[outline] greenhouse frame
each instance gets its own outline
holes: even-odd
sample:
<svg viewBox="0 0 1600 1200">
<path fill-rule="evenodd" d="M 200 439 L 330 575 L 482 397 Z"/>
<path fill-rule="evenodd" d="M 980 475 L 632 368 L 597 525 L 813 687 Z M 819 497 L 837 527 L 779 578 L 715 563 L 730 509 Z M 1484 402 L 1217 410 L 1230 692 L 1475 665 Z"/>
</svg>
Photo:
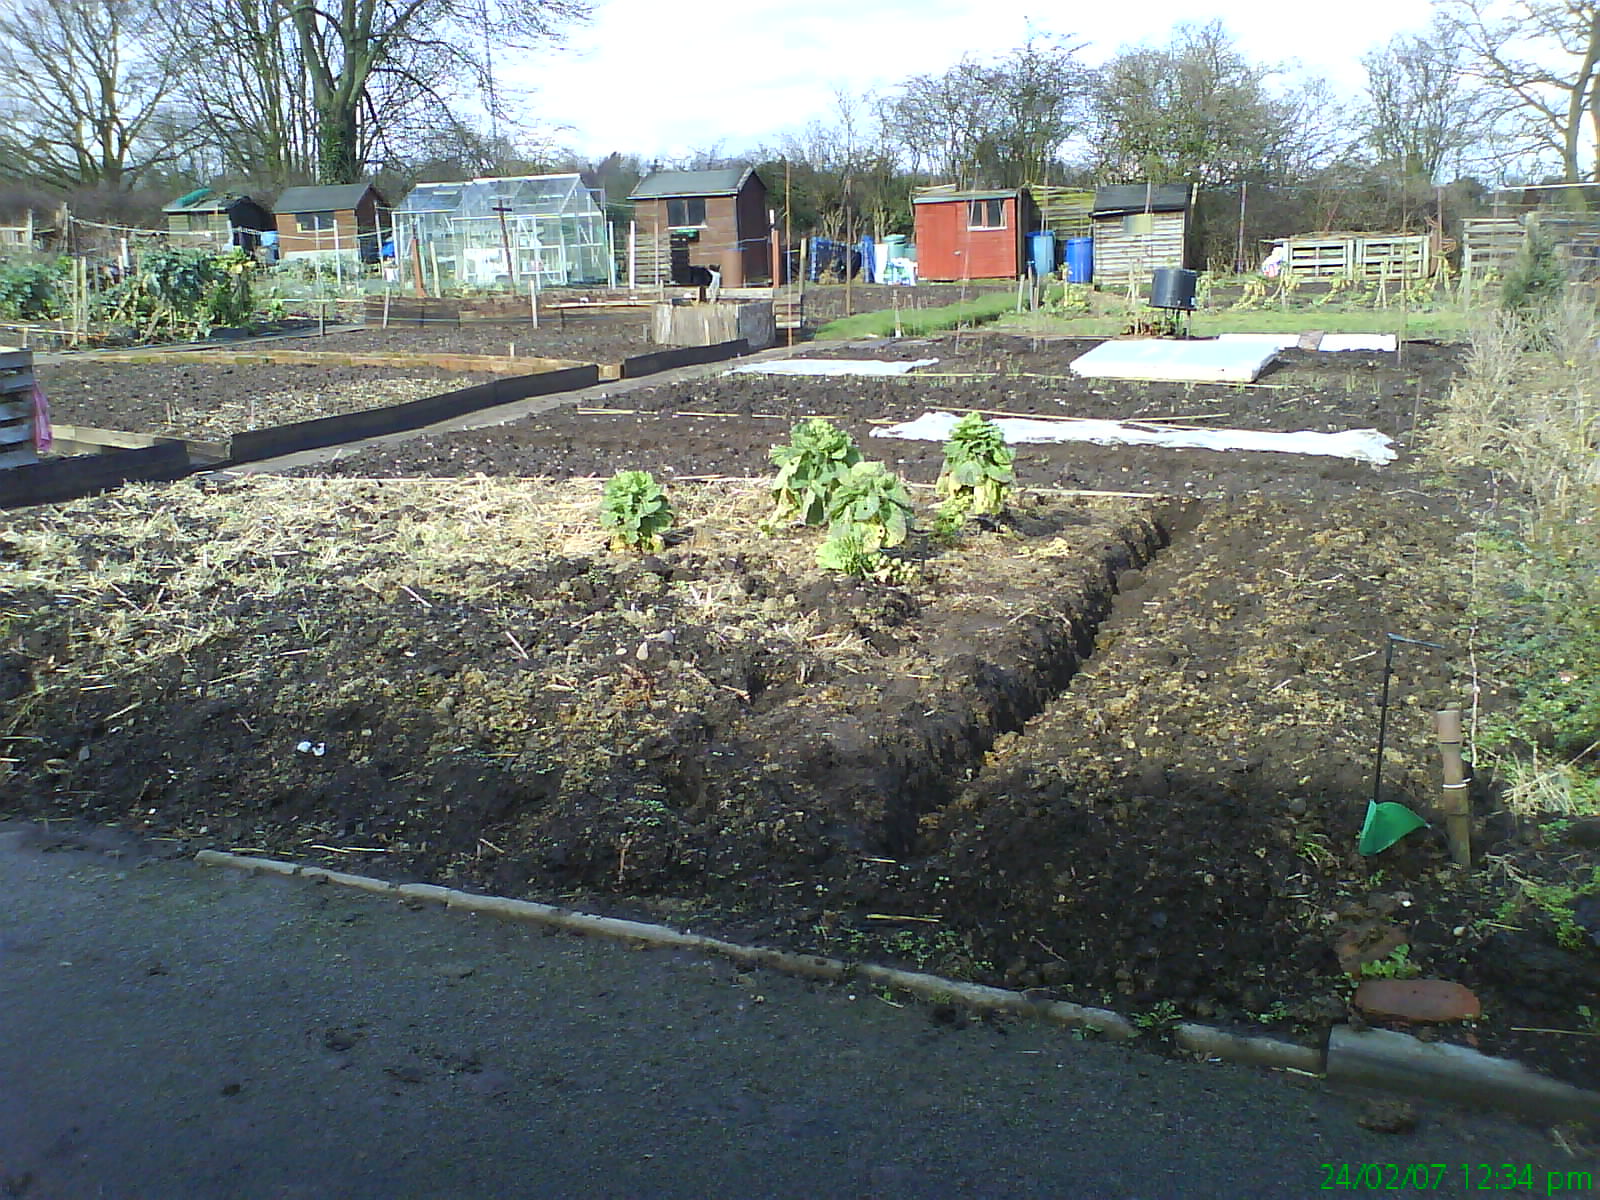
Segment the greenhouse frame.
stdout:
<svg viewBox="0 0 1600 1200">
<path fill-rule="evenodd" d="M 436 295 L 448 287 L 550 287 L 615 282 L 615 260 L 604 210 L 576 173 L 419 183 L 393 211 L 396 264 L 400 279 L 413 282 L 420 270 L 424 287 Z"/>
</svg>

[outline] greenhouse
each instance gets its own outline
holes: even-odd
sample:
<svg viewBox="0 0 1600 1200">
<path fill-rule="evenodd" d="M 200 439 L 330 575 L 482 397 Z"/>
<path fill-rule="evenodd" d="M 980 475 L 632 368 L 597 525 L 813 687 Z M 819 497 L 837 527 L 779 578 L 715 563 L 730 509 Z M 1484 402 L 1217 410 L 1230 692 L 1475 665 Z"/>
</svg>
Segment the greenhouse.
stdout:
<svg viewBox="0 0 1600 1200">
<path fill-rule="evenodd" d="M 436 295 L 451 286 L 552 287 L 613 281 L 614 263 L 604 211 L 576 173 L 418 184 L 393 212 L 396 266 L 403 281 L 413 281 L 419 273 L 426 289 Z"/>
</svg>

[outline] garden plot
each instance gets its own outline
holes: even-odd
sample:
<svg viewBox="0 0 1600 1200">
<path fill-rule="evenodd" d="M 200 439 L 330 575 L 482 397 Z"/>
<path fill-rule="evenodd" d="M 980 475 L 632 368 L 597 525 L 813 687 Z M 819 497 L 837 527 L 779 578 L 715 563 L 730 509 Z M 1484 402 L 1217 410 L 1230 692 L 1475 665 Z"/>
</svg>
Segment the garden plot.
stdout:
<svg viewBox="0 0 1600 1200">
<path fill-rule="evenodd" d="M 67 425 L 224 443 L 234 433 L 395 405 L 478 384 L 492 377 L 413 368 L 403 371 L 368 367 L 209 364 L 198 358 L 191 363 L 134 364 L 115 362 L 70 362 L 36 366 L 36 374 L 48 397 L 53 419 Z"/>
<path fill-rule="evenodd" d="M 14 517 L 0 539 L 0 700 L 7 701 L 7 811 L 108 821 L 178 839 L 600 908 L 805 950 L 881 959 L 1141 1013 L 1153 1026 L 1183 1014 L 1311 1039 L 1351 1010 L 1340 954 L 1403 937 L 1412 967 L 1471 985 L 1487 1013 L 1465 1036 L 1588 1083 L 1600 1068 L 1593 1039 L 1526 1032 L 1571 1029 L 1600 984 L 1596 955 L 1564 946 L 1518 879 L 1569 879 L 1583 856 L 1480 801 L 1473 873 L 1452 873 L 1440 832 L 1426 829 L 1372 860 L 1354 852 L 1370 780 L 1384 634 L 1398 631 L 1448 648 L 1401 661 L 1393 689 L 1385 795 L 1425 810 L 1438 792 L 1429 711 L 1479 694 L 1486 716 L 1503 701 L 1492 679 L 1470 677 L 1470 577 L 1459 567 L 1463 512 L 1491 495 L 1443 488 L 1415 466 L 1405 441 L 1455 371 L 1454 351 L 1415 345 L 1396 355 L 1287 353 L 1255 387 L 1085 382 L 1066 371 L 1081 346 L 967 335 L 883 351 L 884 357 L 939 357 L 940 378 L 854 381 L 723 377 L 619 387 L 602 400 L 494 428 L 364 450 L 315 467 L 328 476 L 145 488 Z M 920 525 L 898 583 L 854 582 L 816 568 L 817 531 L 761 532 L 769 451 L 801 416 L 832 415 L 913 483 L 932 483 L 939 446 L 873 447 L 871 430 L 930 408 L 1313 429 L 1371 426 L 1395 433 L 1403 454 L 1382 472 L 1333 460 L 1105 446 L 1021 447 L 1013 513 L 934 542 L 931 491 L 916 487 Z M 609 553 L 594 517 L 600 477 L 640 466 L 658 472 L 678 509 L 680 534 L 653 557 Z"/>
<path fill-rule="evenodd" d="M 1200 426 L 1330 434 L 1369 427 L 1392 440 L 1404 465 L 1412 431 L 1426 415 L 1421 398 L 1446 388 L 1458 365 L 1453 349 L 1411 346 L 1404 366 L 1391 355 L 1286 353 L 1255 386 L 1082 380 L 1070 374 L 1070 364 L 1093 342 L 969 334 L 883 343 L 870 357 L 893 363 L 938 358 L 936 365 L 903 378 L 788 378 L 714 374 L 695 380 L 615 387 L 610 393 L 504 426 L 417 438 L 398 445 L 348 449 L 307 473 L 384 476 L 439 475 L 594 475 L 629 466 L 667 476 L 757 476 L 769 470 L 768 452 L 798 419 L 821 414 L 849 430 L 861 446 L 912 481 L 931 484 L 943 455 L 938 443 L 886 443 L 873 433 L 933 409 L 957 413 L 978 409 L 1000 418 L 1079 418 L 1156 423 L 1176 431 Z M 1018 477 L 1029 485 L 1220 497 L 1262 490 L 1314 495 L 1373 484 L 1374 467 L 1345 459 L 1083 444 L 1019 446 Z M 816 348 L 818 356 L 861 358 L 864 350 Z"/>
</svg>

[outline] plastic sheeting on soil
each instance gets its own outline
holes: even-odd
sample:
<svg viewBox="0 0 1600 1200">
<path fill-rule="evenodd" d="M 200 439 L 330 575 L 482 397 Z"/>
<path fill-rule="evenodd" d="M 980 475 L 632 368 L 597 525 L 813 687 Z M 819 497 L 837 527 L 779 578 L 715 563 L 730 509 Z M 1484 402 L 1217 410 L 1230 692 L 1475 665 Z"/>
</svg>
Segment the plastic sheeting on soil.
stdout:
<svg viewBox="0 0 1600 1200">
<path fill-rule="evenodd" d="M 1146 445 L 1163 447 L 1291 453 L 1346 458 L 1376 466 L 1391 463 L 1397 456 L 1390 438 L 1376 429 L 1350 430 L 1328 433 L 1309 431 L 1283 432 L 1186 427 L 1182 428 L 1094 419 L 1061 419 L 1049 420 L 1002 418 L 996 420 L 1008 443 L 1088 442 L 1100 445 Z M 927 412 L 915 420 L 871 431 L 873 436 L 935 442 L 948 440 L 959 418 L 949 412 Z"/>
<path fill-rule="evenodd" d="M 769 375 L 813 376 L 897 376 L 906 374 L 915 369 L 936 364 L 939 360 L 934 358 L 906 361 L 892 361 L 837 359 L 827 360 L 793 359 L 745 364 L 731 369 L 728 374 L 743 373 Z"/>
<path fill-rule="evenodd" d="M 1399 338 L 1394 334 L 1368 333 L 1327 333 L 1322 335 L 1315 349 L 1322 352 L 1364 351 L 1373 352 L 1396 352 Z M 1218 335 L 1216 341 L 1268 346 L 1280 350 L 1297 348 L 1300 343 L 1300 334 L 1256 333 L 1230 333 Z"/>
<path fill-rule="evenodd" d="M 1215 340 L 1178 341 L 1167 339 L 1108 340 L 1071 363 L 1071 370 L 1080 377 L 1130 380 L 1196 382 L 1253 382 L 1278 353 L 1277 347 Z"/>
</svg>

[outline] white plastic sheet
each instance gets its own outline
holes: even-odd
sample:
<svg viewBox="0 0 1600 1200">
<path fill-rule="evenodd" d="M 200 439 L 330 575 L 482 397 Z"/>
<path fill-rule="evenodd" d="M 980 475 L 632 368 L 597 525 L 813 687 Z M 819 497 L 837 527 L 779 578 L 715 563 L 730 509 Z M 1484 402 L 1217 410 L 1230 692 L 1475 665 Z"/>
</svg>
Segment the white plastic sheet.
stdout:
<svg viewBox="0 0 1600 1200">
<path fill-rule="evenodd" d="M 934 365 L 940 360 L 934 358 L 905 361 L 835 359 L 822 360 L 800 359 L 784 359 L 745 364 L 731 369 L 728 374 L 744 373 L 753 374 L 795 376 L 895 376 L 904 375 L 918 368 Z"/>
<path fill-rule="evenodd" d="M 1309 431 L 1284 432 L 1164 426 L 1152 424 L 1091 419 L 1044 420 L 1019 418 L 1002 418 L 995 420 L 1009 444 L 1083 442 L 1104 445 L 1145 445 L 1162 447 L 1290 453 L 1344 458 L 1377 466 L 1390 463 L 1398 456 L 1389 437 L 1374 428 L 1324 433 Z M 871 431 L 873 436 L 939 442 L 946 441 L 960 418 L 949 412 L 928 412 L 913 421 Z"/>
<path fill-rule="evenodd" d="M 1151 381 L 1209 382 L 1253 382 L 1276 356 L 1278 347 L 1212 340 L 1120 339 L 1106 341 L 1078 358 L 1071 365 L 1071 370 L 1080 377 Z"/>
</svg>

